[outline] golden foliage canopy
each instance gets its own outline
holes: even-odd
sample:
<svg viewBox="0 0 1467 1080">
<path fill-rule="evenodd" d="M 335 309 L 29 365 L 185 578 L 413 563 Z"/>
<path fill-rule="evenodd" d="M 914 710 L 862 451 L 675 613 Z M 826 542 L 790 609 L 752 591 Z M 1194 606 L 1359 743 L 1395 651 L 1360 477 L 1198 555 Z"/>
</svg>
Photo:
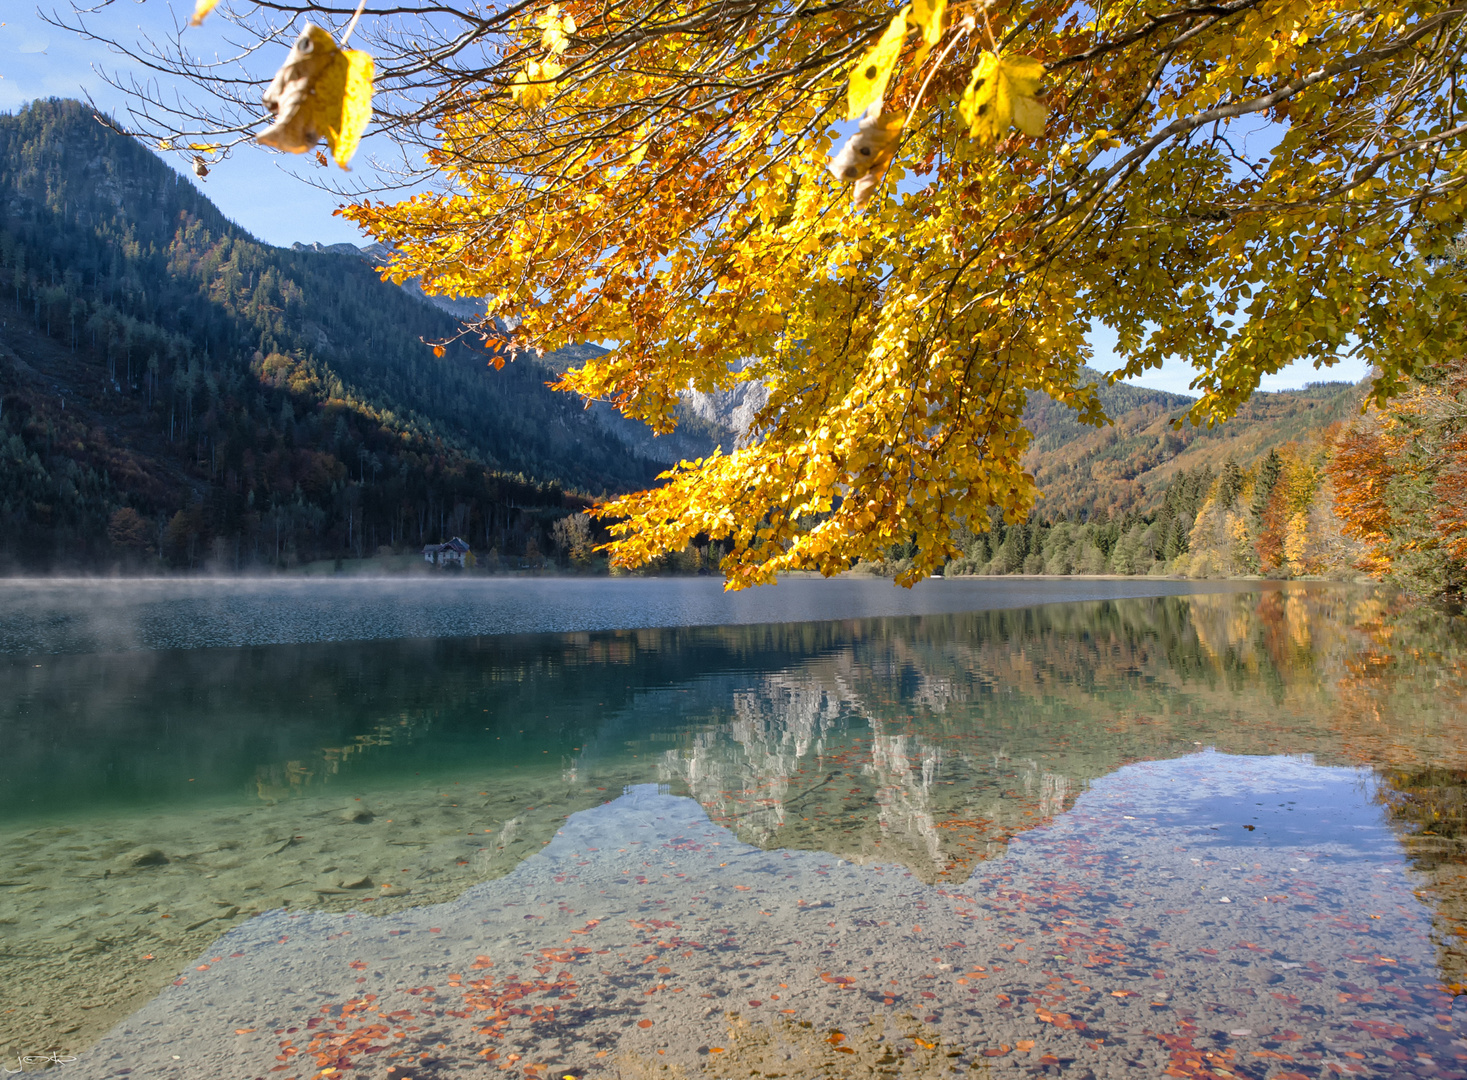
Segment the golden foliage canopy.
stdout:
<svg viewBox="0 0 1467 1080">
<path fill-rule="evenodd" d="M 1116 335 L 1122 377 L 1180 355 L 1197 367 L 1195 421 L 1225 420 L 1266 375 L 1299 360 L 1328 364 L 1351 348 L 1377 366 L 1379 399 L 1462 347 L 1461 280 L 1423 270 L 1461 228 L 1467 204 L 1463 71 L 1467 5 L 1430 0 L 1242 0 L 1077 4 L 1032 0 L 926 0 L 900 9 L 867 0 L 574 0 L 459 13 L 463 29 L 440 34 L 433 49 L 392 54 L 389 34 L 375 51 L 397 103 L 384 113 L 389 133 L 428 133 L 439 190 L 396 202 L 360 201 L 343 212 L 399 253 L 390 273 L 443 293 L 489 297 L 486 339 L 507 321 L 515 350 L 602 341 L 612 350 L 567 372 L 560 385 L 669 431 L 681 393 L 758 384 L 764 404 L 739 444 L 672 470 L 659 488 L 609 501 L 618 560 L 633 566 L 702 534 L 733 541 L 724 569 L 735 588 L 799 566 L 834 573 L 899 541 L 918 545 L 909 581 L 943 564 L 959 525 L 985 528 L 990 508 L 1022 518 L 1037 496 L 1019 461 L 1028 438 L 1019 420 L 1028 394 L 1046 393 L 1098 424 L 1105 419 L 1083 369 L 1092 325 Z M 862 211 L 828 161 L 863 110 L 891 163 L 865 171 Z"/>
</svg>

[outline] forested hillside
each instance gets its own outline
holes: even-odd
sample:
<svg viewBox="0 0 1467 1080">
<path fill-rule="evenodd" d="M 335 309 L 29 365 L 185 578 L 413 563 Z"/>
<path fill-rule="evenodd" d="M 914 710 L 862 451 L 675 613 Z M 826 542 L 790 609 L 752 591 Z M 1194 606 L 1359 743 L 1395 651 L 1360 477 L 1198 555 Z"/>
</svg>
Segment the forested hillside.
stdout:
<svg viewBox="0 0 1467 1080">
<path fill-rule="evenodd" d="M 1239 418 L 1215 432 L 1193 432 L 1171 459 L 1144 470 L 1151 431 L 1139 422 L 1128 438 L 1123 422 L 1115 441 L 1091 444 L 1120 449 L 1112 456 L 1083 453 L 1084 438 L 1052 438 L 1039 466 L 1064 475 L 1056 466 L 1068 457 L 1090 471 L 1090 478 L 1070 489 L 1090 503 L 1057 515 L 1049 499 L 1025 522 L 994 521 L 984 533 L 963 537 L 963 554 L 947 564 L 948 574 L 1164 574 L 1203 578 L 1259 575 L 1282 578 L 1354 578 L 1366 574 L 1457 611 L 1467 602 L 1467 359 L 1460 358 L 1418 374 L 1388 407 L 1360 411 L 1363 389 L 1323 385 L 1293 394 L 1256 395 Z M 1130 461 L 1131 480 L 1153 478 L 1154 486 L 1136 483 L 1126 509 L 1110 512 L 1107 488 L 1128 478 L 1102 476 L 1106 461 Z M 899 545 L 880 569 L 891 573 L 909 553 Z M 1149 408 L 1160 414 L 1169 403 L 1152 399 L 1135 409 L 1144 418 Z M 1058 416 L 1049 434 L 1066 421 Z"/>
<path fill-rule="evenodd" d="M 1348 383 L 1320 383 L 1298 391 L 1255 393 L 1232 420 L 1214 428 L 1172 425 L 1194 402 L 1185 396 L 1126 385 L 1106 386 L 1101 372 L 1094 373 L 1111 424 L 1099 429 L 1079 424 L 1074 412 L 1041 396 L 1030 401 L 1023 420 L 1034 436 L 1024 461 L 1043 494 L 1036 515 L 1051 521 L 1103 512 L 1108 516 L 1159 512 L 1175 477 L 1207 468 L 1217 473 L 1229 459 L 1244 468 L 1284 443 L 1316 438 L 1330 426 L 1358 415 L 1363 396 L 1360 388 Z"/>
<path fill-rule="evenodd" d="M 422 342 L 453 335 L 456 318 L 381 280 L 365 260 L 350 255 L 274 248 L 254 240 L 142 147 L 105 129 L 81 103 L 52 100 L 0 118 L 0 558 L 10 568 L 100 567 L 113 563 L 231 568 L 357 555 L 461 534 L 475 546 L 519 554 L 532 538 L 544 550 L 550 522 L 567 511 L 566 489 L 590 494 L 646 486 L 658 466 L 589 418 L 576 399 L 549 391 L 541 364 L 517 363 L 496 372 L 469 346 L 451 346 L 440 360 Z"/>
</svg>

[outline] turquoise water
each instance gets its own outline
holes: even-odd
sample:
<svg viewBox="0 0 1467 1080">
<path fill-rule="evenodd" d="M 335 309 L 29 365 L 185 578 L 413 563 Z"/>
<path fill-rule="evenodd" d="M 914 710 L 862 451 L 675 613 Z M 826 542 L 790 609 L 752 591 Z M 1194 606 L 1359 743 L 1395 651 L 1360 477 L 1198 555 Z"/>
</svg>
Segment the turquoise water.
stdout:
<svg viewBox="0 0 1467 1080">
<path fill-rule="evenodd" d="M 1454 1075 L 1460 1038 L 1463 780 L 1467 773 L 1461 635 L 1452 626 L 1356 589 L 1270 586 L 1135 596 L 1148 582 L 930 582 L 908 595 L 880 582 L 796 582 L 788 592 L 732 600 L 697 582 L 512 583 L 496 594 L 433 583 L 426 591 L 166 585 L 87 598 L 55 587 L 12 591 L 0 616 L 6 768 L 0 784 L 0 1044 L 6 1054 L 57 1053 L 76 1075 L 429 1076 L 492 1066 L 492 1075 L 638 1074 L 650 1057 L 691 1075 L 865 1068 L 934 1076 L 947 1067 L 1189 1075 Z M 449 634 L 494 625 L 572 632 Z"/>
</svg>

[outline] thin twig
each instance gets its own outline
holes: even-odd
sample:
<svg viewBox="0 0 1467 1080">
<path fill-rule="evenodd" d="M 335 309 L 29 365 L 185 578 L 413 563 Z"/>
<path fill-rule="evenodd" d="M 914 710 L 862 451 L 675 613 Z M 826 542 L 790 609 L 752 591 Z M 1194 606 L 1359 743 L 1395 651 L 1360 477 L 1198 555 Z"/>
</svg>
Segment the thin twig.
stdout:
<svg viewBox="0 0 1467 1080">
<path fill-rule="evenodd" d="M 344 48 L 352 34 L 363 11 L 365 6 L 366 0 L 359 0 L 356 8 L 341 38 L 339 45 Z"/>
</svg>

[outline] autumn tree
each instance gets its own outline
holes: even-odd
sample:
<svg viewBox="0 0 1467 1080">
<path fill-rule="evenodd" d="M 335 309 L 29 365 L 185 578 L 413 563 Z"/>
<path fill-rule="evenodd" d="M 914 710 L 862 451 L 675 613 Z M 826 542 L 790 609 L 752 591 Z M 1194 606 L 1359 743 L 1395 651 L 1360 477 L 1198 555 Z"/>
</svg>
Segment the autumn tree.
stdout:
<svg viewBox="0 0 1467 1080">
<path fill-rule="evenodd" d="M 659 487 L 606 502 L 621 564 L 640 565 L 703 534 L 727 542 L 723 571 L 739 587 L 801 565 L 831 573 L 911 542 L 910 583 L 957 553 L 956 535 L 985 528 L 992 507 L 1019 521 L 1032 507 L 1036 486 L 1019 461 L 1029 437 L 1019 420 L 1027 395 L 1040 390 L 1096 425 L 1105 418 L 1083 369 L 1091 326 L 1107 326 L 1118 339 L 1115 376 L 1136 375 L 1176 355 L 1197 367 L 1194 422 L 1226 420 L 1267 374 L 1300 360 L 1329 365 L 1347 348 L 1376 365 L 1379 401 L 1461 348 L 1460 279 L 1425 270 L 1460 228 L 1467 205 L 1463 73 L 1467 5 L 1430 0 L 1242 0 L 1072 4 L 1035 0 L 917 0 L 901 8 L 868 0 L 572 0 L 559 4 L 367 9 L 353 44 L 377 60 L 376 126 L 411 151 L 426 149 L 433 190 L 394 202 L 361 198 L 342 212 L 398 252 L 389 272 L 442 294 L 489 297 L 479 335 L 501 355 L 594 340 L 612 348 L 567 372 L 559 385 L 670 431 L 681 393 L 759 384 L 764 404 L 737 445 L 670 471 Z M 150 137 L 207 147 L 212 161 L 270 121 L 259 106 L 261 42 L 280 56 L 307 16 L 341 27 L 350 8 L 240 1 L 214 14 L 255 35 L 235 61 L 197 59 L 220 44 L 217 31 L 132 53 L 216 93 L 178 106 L 140 86 L 130 127 Z"/>
<path fill-rule="evenodd" d="M 130 555 L 144 555 L 152 545 L 152 530 L 147 521 L 131 507 L 122 507 L 112 514 L 108 522 L 107 532 L 108 540 L 117 550 Z"/>
<path fill-rule="evenodd" d="M 591 524 L 588 518 L 581 514 L 572 514 L 557 520 L 552 527 L 552 535 L 555 545 L 570 563 L 580 569 L 590 565 L 593 549 L 593 541 Z"/>
<path fill-rule="evenodd" d="M 1421 595 L 1435 598 L 1458 609 L 1467 601 L 1467 358 L 1459 357 L 1416 379 L 1411 391 L 1382 408 L 1374 408 L 1335 435 L 1328 468 L 1345 534 L 1364 545 L 1358 568 Z"/>
</svg>

